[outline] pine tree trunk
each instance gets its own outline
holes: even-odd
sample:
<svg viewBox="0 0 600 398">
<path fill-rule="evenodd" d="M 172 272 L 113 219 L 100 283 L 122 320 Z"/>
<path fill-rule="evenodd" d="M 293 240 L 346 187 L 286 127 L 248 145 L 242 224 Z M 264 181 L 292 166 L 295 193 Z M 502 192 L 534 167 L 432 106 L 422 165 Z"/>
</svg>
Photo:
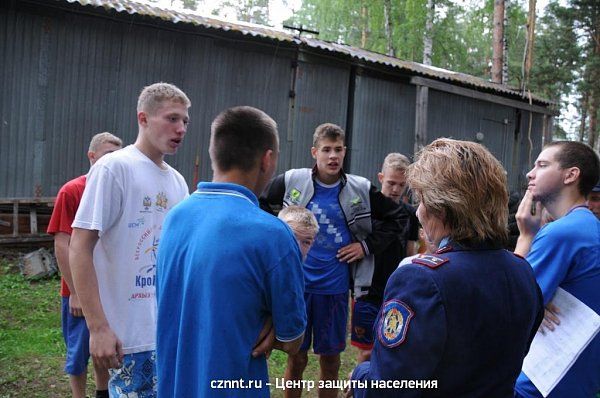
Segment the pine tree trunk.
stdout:
<svg viewBox="0 0 600 398">
<path fill-rule="evenodd" d="M 368 10 L 366 5 L 364 1 L 362 2 L 361 11 L 362 22 L 361 43 L 361 48 L 366 48 L 368 35 Z"/>
<path fill-rule="evenodd" d="M 492 69 L 491 78 L 492 82 L 502 84 L 503 47 L 503 42 L 504 32 L 503 28 L 504 16 L 504 0 L 494 0 L 493 25 L 493 46 Z"/>
<path fill-rule="evenodd" d="M 596 149 L 600 148 L 600 143 L 598 137 L 600 133 L 598 123 L 598 114 L 600 102 L 600 89 L 599 85 L 600 79 L 600 21 L 596 18 L 596 24 L 592 27 L 591 37 L 593 41 L 593 61 L 587 66 L 591 69 L 587 75 L 589 76 L 588 86 L 590 87 L 589 98 L 589 125 L 588 142 L 591 147 Z"/>
<path fill-rule="evenodd" d="M 598 94 L 596 89 L 592 89 L 590 96 L 589 117 L 590 121 L 589 122 L 588 143 L 592 148 L 596 148 L 596 145 L 598 137 L 598 126 L 597 122 L 598 110 Z"/>
<path fill-rule="evenodd" d="M 536 6 L 536 0 L 529 0 L 529 8 L 527 28 L 527 45 L 526 56 L 525 60 L 523 81 L 522 84 L 524 88 L 529 86 L 529 81 L 530 73 L 533 61 L 533 54 L 535 34 Z"/>
<path fill-rule="evenodd" d="M 427 65 L 431 65 L 432 47 L 432 37 L 433 23 L 435 12 L 435 0 L 427 0 L 427 14 L 425 30 L 423 46 L 423 64 Z"/>
<path fill-rule="evenodd" d="M 588 104 L 589 93 L 586 91 L 582 93 L 581 105 L 580 110 L 581 108 L 581 119 L 580 124 L 578 141 L 583 143 L 585 134 L 587 118 Z"/>
<path fill-rule="evenodd" d="M 385 27 L 385 31 L 387 46 L 387 55 L 394 57 L 395 55 L 395 49 L 393 43 L 393 32 L 391 20 L 391 0 L 384 0 L 384 9 Z"/>
<path fill-rule="evenodd" d="M 509 70 L 508 59 L 509 61 L 508 52 L 508 43 L 506 39 L 506 34 L 503 34 L 503 41 L 502 39 L 503 47 L 503 54 L 502 77 L 502 81 L 504 84 L 508 84 L 509 78 Z M 505 4 L 504 5 L 503 32 L 508 32 L 508 17 L 510 4 L 510 0 L 504 0 Z"/>
</svg>

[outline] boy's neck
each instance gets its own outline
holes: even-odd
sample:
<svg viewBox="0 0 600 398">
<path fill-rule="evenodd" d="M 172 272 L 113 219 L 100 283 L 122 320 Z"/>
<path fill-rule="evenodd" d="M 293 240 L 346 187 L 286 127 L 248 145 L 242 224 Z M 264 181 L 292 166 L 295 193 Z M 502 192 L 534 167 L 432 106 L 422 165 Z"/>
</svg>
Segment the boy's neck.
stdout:
<svg viewBox="0 0 600 398">
<path fill-rule="evenodd" d="M 319 172 L 318 170 L 316 176 L 319 181 L 324 184 L 329 185 L 330 185 L 334 184 L 339 181 L 341 177 L 341 172 L 336 175 L 331 175 Z"/>
<path fill-rule="evenodd" d="M 585 197 L 580 194 L 577 188 L 573 189 L 566 189 L 558 195 L 557 199 L 551 203 L 546 205 L 546 209 L 554 219 L 558 219 L 562 217 L 568 213 L 572 208 L 586 203 Z"/>
<path fill-rule="evenodd" d="M 146 156 L 151 160 L 159 167 L 163 169 L 165 168 L 164 161 L 164 154 L 155 148 L 150 145 L 139 136 L 134 145 L 135 147 Z"/>
</svg>

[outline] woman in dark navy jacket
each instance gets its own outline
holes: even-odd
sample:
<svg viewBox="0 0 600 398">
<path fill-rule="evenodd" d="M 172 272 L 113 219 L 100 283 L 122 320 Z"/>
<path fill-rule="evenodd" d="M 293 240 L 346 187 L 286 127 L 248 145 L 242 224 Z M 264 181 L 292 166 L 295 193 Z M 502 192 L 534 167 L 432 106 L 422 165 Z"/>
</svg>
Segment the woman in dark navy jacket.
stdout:
<svg viewBox="0 0 600 398">
<path fill-rule="evenodd" d="M 407 173 L 409 185 L 420 200 L 417 215 L 429 240 L 439 249 L 431 255 L 419 255 L 397 269 L 388 281 L 375 329 L 376 340 L 370 362 L 362 363 L 353 371 L 351 384 L 356 397 L 512 397 L 515 381 L 521 369 L 522 363 L 543 316 L 542 298 L 531 269 L 526 261 L 502 248 L 507 236 L 508 198 L 506 174 L 500 163 L 481 144 L 447 139 L 438 139 L 423 149 Z"/>
</svg>

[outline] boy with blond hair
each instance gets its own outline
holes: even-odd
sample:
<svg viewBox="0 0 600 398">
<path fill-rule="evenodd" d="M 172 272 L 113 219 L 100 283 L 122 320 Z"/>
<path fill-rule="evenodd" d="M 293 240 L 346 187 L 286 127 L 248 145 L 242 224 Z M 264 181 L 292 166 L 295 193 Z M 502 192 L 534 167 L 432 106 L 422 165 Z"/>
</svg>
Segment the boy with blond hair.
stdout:
<svg viewBox="0 0 600 398">
<path fill-rule="evenodd" d="M 351 344 L 359 349 L 358 362 L 369 361 L 374 342 L 373 329 L 379 309 L 383 301 L 383 295 L 385 287 L 390 276 L 403 258 L 417 254 L 416 245 L 419 238 L 418 233 L 419 224 L 415 214 L 415 210 L 410 205 L 403 202 L 403 196 L 407 190 L 406 177 L 406 171 L 410 164 L 410 160 L 406 156 L 399 153 L 390 153 L 385 157 L 381 171 L 378 175 L 378 179 L 381 185 L 381 193 L 392 200 L 404 209 L 410 217 L 407 226 L 403 234 L 398 234 L 394 240 L 381 252 L 375 255 L 375 269 L 369 293 L 353 301 L 351 324 Z M 375 225 L 380 221 L 374 220 Z"/>
<path fill-rule="evenodd" d="M 123 396 L 156 397 L 155 345 L 156 319 L 155 277 L 156 254 L 164 218 L 169 210 L 188 195 L 188 187 L 183 177 L 163 160 L 166 154 L 175 154 L 186 133 L 189 118 L 188 113 L 190 102 L 186 94 L 174 85 L 166 83 L 155 83 L 143 89 L 139 97 L 137 109 L 138 135 L 135 143 L 103 158 L 93 166 L 74 222 L 69 255 L 75 288 L 79 296 L 90 334 L 90 352 L 96 365 L 110 369 L 109 390 L 111 397 Z"/>
<path fill-rule="evenodd" d="M 300 248 L 303 260 L 306 258 L 307 254 L 310 249 L 319 230 L 318 222 L 312 212 L 302 207 L 293 205 L 284 208 L 279 212 L 278 217 L 289 225 L 292 230 Z"/>
<path fill-rule="evenodd" d="M 63 334 L 66 348 L 66 358 L 64 370 L 68 374 L 73 398 L 82 398 L 86 397 L 87 366 L 89 359 L 89 332 L 86 325 L 77 293 L 74 289 L 68 255 L 69 245 L 72 229 L 71 225 L 77 211 L 86 184 L 86 175 L 82 175 L 66 183 L 58 192 L 47 232 L 54 235 L 54 244 L 57 261 L 61 274 L 61 285 L 62 309 L 61 318 Z M 103 156 L 121 148 L 122 140 L 107 131 L 93 136 L 88 149 L 87 156 L 91 166 Z M 94 377 L 96 385 L 96 398 L 108 398 L 107 386 L 108 382 L 108 373 L 106 369 L 94 367 Z"/>
</svg>

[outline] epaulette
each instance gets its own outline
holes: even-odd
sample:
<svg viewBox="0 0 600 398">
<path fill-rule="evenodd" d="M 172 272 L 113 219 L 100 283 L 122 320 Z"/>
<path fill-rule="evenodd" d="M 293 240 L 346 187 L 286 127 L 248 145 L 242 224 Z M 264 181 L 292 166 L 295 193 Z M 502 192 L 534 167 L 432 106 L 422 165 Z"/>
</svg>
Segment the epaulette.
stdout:
<svg viewBox="0 0 600 398">
<path fill-rule="evenodd" d="M 437 250 L 436 250 L 435 254 L 441 254 L 452 251 L 453 249 L 453 247 L 449 245 L 447 245 L 442 247 Z"/>
<path fill-rule="evenodd" d="M 427 254 L 419 254 L 418 256 L 412 259 L 412 263 L 417 264 L 424 265 L 432 269 L 434 269 L 440 266 L 449 261 L 449 258 L 441 258 L 433 255 Z"/>
</svg>

